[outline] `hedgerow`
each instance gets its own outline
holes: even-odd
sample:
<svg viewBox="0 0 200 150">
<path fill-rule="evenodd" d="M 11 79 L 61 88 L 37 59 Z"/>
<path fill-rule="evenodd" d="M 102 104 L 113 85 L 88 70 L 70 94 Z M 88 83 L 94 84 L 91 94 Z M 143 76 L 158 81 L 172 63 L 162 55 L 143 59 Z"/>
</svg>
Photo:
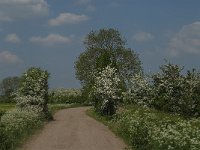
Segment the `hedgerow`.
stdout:
<svg viewBox="0 0 200 150">
<path fill-rule="evenodd" d="M 178 65 L 169 64 L 161 66 L 161 73 L 154 74 L 149 80 L 140 75 L 133 76 L 130 80 L 130 86 L 127 92 L 124 92 L 123 97 L 125 104 L 135 104 L 148 107 L 157 109 L 162 111 L 180 114 L 186 117 L 200 117 L 200 73 L 193 69 L 191 72 L 189 69 L 185 75 L 181 73 L 182 69 Z"/>
<path fill-rule="evenodd" d="M 52 103 L 61 103 L 68 104 L 77 103 L 81 104 L 84 103 L 84 102 L 81 95 L 82 95 L 82 93 L 80 89 L 76 89 L 72 88 L 66 89 L 63 88 L 59 89 L 53 90 L 49 92 L 49 102 Z"/>
<path fill-rule="evenodd" d="M 176 115 L 168 114 L 151 109 L 146 108 L 142 108 L 141 106 L 130 106 L 116 116 L 114 120 L 113 118 L 110 123 L 115 130 L 125 139 L 127 139 L 131 149 L 138 150 L 200 150 L 200 119 L 194 119 L 188 120 Z"/>
</svg>

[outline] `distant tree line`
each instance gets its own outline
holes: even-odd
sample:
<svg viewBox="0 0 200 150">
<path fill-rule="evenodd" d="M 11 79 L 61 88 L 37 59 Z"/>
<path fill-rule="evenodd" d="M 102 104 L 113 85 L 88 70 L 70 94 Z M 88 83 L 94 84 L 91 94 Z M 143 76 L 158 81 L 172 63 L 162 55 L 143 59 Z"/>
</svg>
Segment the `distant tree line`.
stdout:
<svg viewBox="0 0 200 150">
<path fill-rule="evenodd" d="M 20 82 L 20 77 L 15 76 L 13 77 L 7 77 L 3 79 L 0 83 L 0 102 L 13 102 L 13 93 L 16 92 L 19 86 Z"/>
</svg>

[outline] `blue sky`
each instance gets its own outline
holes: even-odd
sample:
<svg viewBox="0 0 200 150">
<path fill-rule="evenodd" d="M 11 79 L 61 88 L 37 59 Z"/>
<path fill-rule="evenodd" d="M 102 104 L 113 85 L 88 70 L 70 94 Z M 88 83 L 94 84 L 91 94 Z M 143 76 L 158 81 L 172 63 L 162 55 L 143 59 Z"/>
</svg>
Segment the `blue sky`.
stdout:
<svg viewBox="0 0 200 150">
<path fill-rule="evenodd" d="M 127 40 L 127 47 L 131 48 L 138 53 L 143 65 L 145 72 L 155 72 L 159 71 L 159 66 L 165 63 L 164 59 L 183 66 L 187 69 L 195 68 L 200 71 L 200 10 L 199 8 L 200 4 L 199 0 L 108 0 L 0 0 L 0 80 L 9 76 L 19 76 L 28 68 L 32 66 L 40 67 L 47 70 L 51 73 L 50 84 L 50 88 L 69 87 L 80 87 L 79 82 L 75 77 L 74 62 L 82 51 L 84 51 L 83 38 L 92 30 L 97 30 L 101 28 L 117 28 Z"/>
</svg>

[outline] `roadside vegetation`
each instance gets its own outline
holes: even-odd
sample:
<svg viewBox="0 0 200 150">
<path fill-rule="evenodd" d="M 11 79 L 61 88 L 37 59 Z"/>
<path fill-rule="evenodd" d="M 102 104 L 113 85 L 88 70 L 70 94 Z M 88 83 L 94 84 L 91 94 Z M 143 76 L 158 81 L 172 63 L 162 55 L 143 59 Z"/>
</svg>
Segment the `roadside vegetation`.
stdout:
<svg viewBox="0 0 200 150">
<path fill-rule="evenodd" d="M 14 149 L 24 142 L 25 140 L 37 130 L 43 127 L 46 122 L 53 119 L 53 115 L 57 110 L 63 109 L 80 106 L 81 104 L 81 98 L 80 100 L 81 91 L 76 89 L 69 89 L 55 90 L 48 93 L 48 83 L 49 73 L 44 70 L 39 69 L 41 68 L 32 67 L 27 70 L 20 78 L 20 82 L 13 82 L 12 78 L 5 79 L 11 81 L 11 82 L 2 82 L 3 87 L 1 91 L 2 95 L 1 96 L 2 100 L 0 104 L 0 149 L 5 150 Z M 12 87 L 16 87 L 12 84 L 17 84 L 17 89 L 11 90 Z M 8 89 L 13 92 L 2 92 Z"/>
<path fill-rule="evenodd" d="M 129 149 L 140 150 L 196 150 L 200 149 L 200 97 L 200 73 L 194 69 L 186 71 L 186 73 L 182 73 L 183 67 L 168 62 L 160 67 L 160 72 L 155 74 L 147 75 L 142 71 L 138 57 L 132 57 L 131 53 L 128 53 L 125 58 L 120 55 L 120 60 L 117 56 L 118 49 L 128 50 L 119 41 L 123 41 L 118 31 L 109 29 L 91 32 L 86 39 L 86 51 L 81 54 L 76 64 L 77 73 L 77 77 L 81 82 L 84 89 L 87 89 L 86 95 L 94 107 L 94 109 L 89 110 L 88 114 L 107 125 L 117 134 L 123 138 L 129 146 Z M 92 70 L 81 70 L 81 66 L 88 65 L 87 63 L 83 65 L 80 62 L 87 56 L 89 52 L 98 58 L 97 59 L 91 58 L 92 59 L 87 58 L 87 62 L 93 62 Z M 134 60 L 130 64 L 120 61 L 130 57 Z M 130 74 L 124 75 L 120 69 L 121 62 L 124 65 L 122 69 Z M 85 74 L 80 74 L 81 71 Z M 118 39 L 118 42 L 114 41 Z"/>
<path fill-rule="evenodd" d="M 139 150 L 200 150 L 200 72 L 194 69 L 185 71 L 187 73 L 182 73 L 184 68 L 168 62 L 161 66 L 159 73 L 149 74 L 144 73 L 142 67 L 142 63 L 139 59 L 139 56 L 134 51 L 127 47 L 126 41 L 117 29 L 101 29 L 97 31 L 91 31 L 86 37 L 84 42 L 85 46 L 85 50 L 77 59 L 75 63 L 76 75 L 77 79 L 81 82 L 82 88 L 78 89 L 60 89 L 48 90 L 48 83 L 49 73 L 45 70 L 33 67 L 28 69 L 21 77 L 9 77 L 3 80 L 0 85 L 0 149 L 5 150 L 13 149 L 36 129 L 41 128 L 45 122 L 53 119 L 52 114 L 59 110 L 78 106 L 89 105 L 94 107 L 87 112 L 87 114 L 109 126 L 111 130 L 124 139 L 128 145 L 128 149 Z"/>
<path fill-rule="evenodd" d="M 7 111 L 1 116 L 0 127 L 0 149 L 4 150 L 13 149 L 25 138 L 36 129 L 40 127 L 41 127 L 45 120 L 47 120 L 51 118 L 51 116 L 48 110 L 47 104 L 48 92 L 48 86 L 47 82 L 49 75 L 46 70 L 45 72 L 39 68 L 34 68 L 34 67 L 29 69 L 22 75 L 19 87 L 17 91 L 14 95 L 14 99 L 16 103 L 16 108 L 11 109 Z"/>
</svg>

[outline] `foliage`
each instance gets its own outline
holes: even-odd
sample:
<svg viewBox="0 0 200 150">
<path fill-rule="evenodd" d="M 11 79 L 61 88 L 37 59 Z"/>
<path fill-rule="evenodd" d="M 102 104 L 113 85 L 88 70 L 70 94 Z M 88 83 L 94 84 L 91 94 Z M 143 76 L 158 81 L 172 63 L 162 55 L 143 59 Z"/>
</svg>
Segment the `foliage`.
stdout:
<svg viewBox="0 0 200 150">
<path fill-rule="evenodd" d="M 200 96 L 200 74 L 194 70 L 190 71 L 188 71 L 186 75 L 181 75 L 181 70 L 182 70 L 179 66 L 170 64 L 168 64 L 160 67 L 162 72 L 161 74 L 157 74 L 153 76 L 153 85 L 154 91 L 153 106 L 157 109 L 169 112 L 173 112 L 181 114 L 185 116 L 199 116 L 200 114 L 200 100 L 199 102 Z"/>
<path fill-rule="evenodd" d="M 123 93 L 123 99 L 126 104 L 136 104 L 142 106 L 148 107 L 152 107 L 159 110 L 167 112 L 171 112 L 180 114 L 186 117 L 196 117 L 200 116 L 200 73 L 196 72 L 195 70 L 189 71 L 184 75 L 181 74 L 182 69 L 178 65 L 174 65 L 169 63 L 160 67 L 161 69 L 161 73 L 154 74 L 151 79 L 146 79 L 140 75 L 134 75 L 130 80 L 130 84 L 128 91 Z"/>
<path fill-rule="evenodd" d="M 90 94 L 92 100 L 94 104 L 95 109 L 103 114 L 108 115 L 112 115 L 115 113 L 117 104 L 117 101 L 119 101 L 121 97 L 120 98 L 120 94 L 121 90 L 119 89 L 120 81 L 119 75 L 117 73 L 117 69 L 107 66 L 107 67 L 95 77 L 95 81 L 96 81 Z"/>
<path fill-rule="evenodd" d="M 76 103 L 83 103 L 84 101 L 82 99 L 81 94 L 82 94 L 80 89 L 68 88 L 70 89 L 58 89 L 50 91 L 49 96 L 49 102 L 52 103 L 63 103 L 67 104 Z"/>
<path fill-rule="evenodd" d="M 200 147 L 200 120 L 198 119 L 186 120 L 178 116 L 166 114 L 153 110 L 145 108 L 135 106 L 130 109 L 127 109 L 120 114 L 114 121 L 118 128 L 118 131 L 129 139 L 129 142 L 133 148 L 144 150 L 145 149 L 149 150 L 153 149 L 160 150 L 166 150 L 170 149 L 179 150 L 198 150 Z"/>
<path fill-rule="evenodd" d="M 14 105 L 9 106 L 8 104 L 1 104 L 0 107 L 2 106 L 3 110 L 2 115 L 3 115 L 0 122 L 0 150 L 7 150 L 14 149 L 23 142 L 28 137 L 36 130 L 39 128 L 41 128 L 44 123 L 46 115 L 45 117 L 43 114 L 31 109 L 13 109 Z M 50 105 L 50 110 L 53 114 L 57 111 L 61 109 L 63 109 L 75 107 L 80 106 L 76 104 L 52 104 L 54 105 Z M 1 116 L 1 109 L 0 111 L 0 118 Z"/>
<path fill-rule="evenodd" d="M 42 112 L 47 115 L 49 114 L 47 105 L 48 101 L 48 83 L 49 73 L 46 71 L 44 71 L 39 68 L 38 68 L 33 67 L 29 69 L 22 75 L 21 80 L 20 86 L 17 95 L 16 99 L 17 103 L 17 106 L 21 109 L 27 110 L 31 109 Z"/>
<path fill-rule="evenodd" d="M 13 97 L 12 93 L 17 91 L 17 90 L 19 86 L 20 78 L 18 77 L 8 77 L 4 79 L 3 79 L 0 84 L 0 93 L 1 97 L 0 101 L 3 102 L 1 101 L 6 102 L 13 102 L 14 97 Z"/>
<path fill-rule="evenodd" d="M 140 150 L 198 150 L 200 147 L 200 119 L 194 119 L 188 120 L 176 115 L 169 114 L 157 111 L 152 109 L 142 107 L 140 106 L 132 105 L 123 109 L 119 112 L 112 118 L 106 118 L 99 115 L 94 111 L 90 110 L 87 114 L 101 122 L 110 127 L 112 131 L 113 131 L 125 140 L 125 142 L 129 145 L 129 149 Z"/>
<path fill-rule="evenodd" d="M 75 63 L 76 74 L 77 80 L 78 78 L 81 82 L 85 90 L 84 94 L 88 94 L 92 88 L 95 82 L 95 76 L 100 72 L 106 67 L 109 65 L 112 67 L 116 68 L 119 73 L 121 79 L 124 84 L 124 88 L 126 87 L 126 83 L 129 77 L 134 74 L 140 72 L 141 72 L 141 63 L 139 59 L 137 54 L 130 49 L 125 47 L 126 43 L 124 39 L 122 37 L 119 31 L 114 29 L 101 29 L 98 31 L 91 31 L 86 37 L 84 42 L 86 50 L 80 55 Z"/>
<path fill-rule="evenodd" d="M 13 149 L 20 141 L 22 139 L 28 135 L 35 129 L 41 126 L 44 118 L 45 117 L 40 115 L 42 114 L 37 113 L 34 111 L 28 110 L 30 111 L 24 110 L 15 109 L 13 110 L 7 111 L 2 117 L 0 123 L 0 149 L 3 150 Z"/>
<path fill-rule="evenodd" d="M 151 106 L 152 92 L 152 87 L 148 79 L 144 77 L 140 74 L 136 74 L 130 78 L 129 83 L 129 87 L 127 91 L 125 92 L 123 92 L 123 102 L 126 104 L 134 104 L 147 107 Z"/>
<path fill-rule="evenodd" d="M 153 78 L 154 89 L 155 91 L 154 106 L 156 109 L 173 112 L 176 111 L 180 111 L 177 109 L 181 109 L 178 106 L 178 101 L 182 100 L 180 99 L 182 94 L 183 88 L 183 77 L 180 73 L 182 69 L 180 67 L 176 65 L 169 64 L 167 65 L 161 66 L 160 68 L 162 72 L 154 75 Z"/>
</svg>

